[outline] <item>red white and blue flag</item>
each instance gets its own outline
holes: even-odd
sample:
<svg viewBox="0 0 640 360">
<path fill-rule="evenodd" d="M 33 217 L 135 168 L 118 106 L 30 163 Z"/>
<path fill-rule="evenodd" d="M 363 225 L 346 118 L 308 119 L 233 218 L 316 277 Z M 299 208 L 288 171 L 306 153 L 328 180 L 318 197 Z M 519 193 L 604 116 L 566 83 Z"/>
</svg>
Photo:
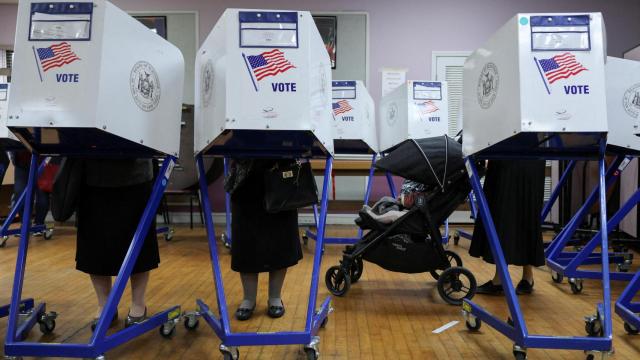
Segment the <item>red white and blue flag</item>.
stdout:
<svg viewBox="0 0 640 360">
<path fill-rule="evenodd" d="M 435 112 L 439 110 L 439 109 L 432 100 L 428 100 L 421 103 L 419 104 L 421 108 L 421 112 L 426 115 L 427 114 Z"/>
<path fill-rule="evenodd" d="M 573 54 L 566 52 L 568 53 L 561 54 L 548 59 L 541 59 L 538 61 L 545 76 L 550 85 L 556 81 L 574 76 L 588 69 L 578 62 Z"/>
<path fill-rule="evenodd" d="M 336 116 L 345 113 L 352 110 L 354 108 L 352 108 L 347 100 L 341 100 L 337 102 L 332 104 L 333 112 L 335 117 Z"/>
<path fill-rule="evenodd" d="M 67 41 L 44 48 L 38 48 L 37 53 L 42 69 L 45 72 L 51 69 L 64 66 L 80 59 L 72 50 L 70 45 Z"/>
<path fill-rule="evenodd" d="M 267 77 L 276 75 L 280 73 L 283 73 L 295 67 L 292 63 L 285 58 L 283 52 L 277 49 L 276 49 L 256 55 L 246 56 L 252 71 L 257 81 L 259 81 Z"/>
</svg>

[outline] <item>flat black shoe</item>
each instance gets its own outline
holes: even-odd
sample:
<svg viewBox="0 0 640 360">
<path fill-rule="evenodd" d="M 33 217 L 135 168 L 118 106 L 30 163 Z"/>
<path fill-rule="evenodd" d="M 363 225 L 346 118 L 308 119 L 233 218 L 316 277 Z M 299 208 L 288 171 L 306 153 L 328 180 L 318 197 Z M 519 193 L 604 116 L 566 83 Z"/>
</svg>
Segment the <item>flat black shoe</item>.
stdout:
<svg viewBox="0 0 640 360">
<path fill-rule="evenodd" d="M 109 328 L 113 327 L 117 322 L 118 318 L 118 314 L 117 311 L 116 311 L 109 326 Z M 99 320 L 99 318 L 94 318 L 91 324 L 91 328 L 92 332 L 94 332 Z"/>
<path fill-rule="evenodd" d="M 141 323 L 147 319 L 147 309 L 145 306 L 145 310 L 143 315 L 138 317 L 134 317 L 129 314 L 127 316 L 125 320 L 125 328 Z"/>
<path fill-rule="evenodd" d="M 503 294 L 503 290 L 501 285 L 494 285 L 492 281 L 490 280 L 484 284 L 477 287 L 476 292 L 476 294 L 497 295 Z"/>
<path fill-rule="evenodd" d="M 285 313 L 285 310 L 284 305 L 281 301 L 282 305 L 280 306 L 273 306 L 268 304 L 268 316 L 272 318 L 278 318 L 282 317 Z"/>
<path fill-rule="evenodd" d="M 527 280 L 522 279 L 518 284 L 516 288 L 516 294 L 519 295 L 526 295 L 531 294 L 533 290 L 534 283 L 533 280 L 530 284 Z"/>
<path fill-rule="evenodd" d="M 235 315 L 236 319 L 240 321 L 245 321 L 251 318 L 255 309 L 255 305 L 254 304 L 253 308 L 244 308 L 240 307 L 236 310 Z"/>
</svg>

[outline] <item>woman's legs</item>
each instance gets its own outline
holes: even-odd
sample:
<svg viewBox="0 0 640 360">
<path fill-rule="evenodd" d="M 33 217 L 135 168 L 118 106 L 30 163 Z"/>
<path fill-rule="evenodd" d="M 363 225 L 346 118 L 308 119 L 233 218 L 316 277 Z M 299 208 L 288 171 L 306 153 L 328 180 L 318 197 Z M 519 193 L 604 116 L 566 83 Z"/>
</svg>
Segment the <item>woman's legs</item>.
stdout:
<svg viewBox="0 0 640 360">
<path fill-rule="evenodd" d="M 258 273 L 240 273 L 241 281 L 243 289 L 243 300 L 239 308 L 244 309 L 253 309 L 256 303 L 258 283 Z"/>
<path fill-rule="evenodd" d="M 145 295 L 147 286 L 150 276 L 150 271 L 132 274 L 130 279 L 131 283 L 132 297 L 132 304 L 129 311 L 129 315 L 132 317 L 140 317 L 145 315 L 146 309 Z"/>
<path fill-rule="evenodd" d="M 111 290 L 111 276 L 90 275 L 91 281 L 98 300 L 98 307 L 96 317 L 99 317 L 105 305 Z"/>
<path fill-rule="evenodd" d="M 286 268 L 278 270 L 269 272 L 269 306 L 282 306 L 281 293 L 287 270 Z"/>
</svg>

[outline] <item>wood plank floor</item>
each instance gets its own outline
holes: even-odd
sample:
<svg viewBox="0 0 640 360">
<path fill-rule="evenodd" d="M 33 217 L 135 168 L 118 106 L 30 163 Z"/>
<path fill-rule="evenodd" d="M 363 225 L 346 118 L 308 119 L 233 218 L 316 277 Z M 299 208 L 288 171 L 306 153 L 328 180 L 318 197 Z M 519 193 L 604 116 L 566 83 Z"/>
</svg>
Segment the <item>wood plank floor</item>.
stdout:
<svg viewBox="0 0 640 360">
<path fill-rule="evenodd" d="M 439 334 L 432 334 L 433 330 L 452 321 L 461 321 L 460 308 L 444 304 L 437 294 L 434 282 L 428 274 L 409 275 L 389 272 L 367 262 L 360 282 L 354 285 L 346 297 L 333 299 L 335 309 L 326 328 L 321 333 L 321 359 L 513 359 L 510 341 L 486 325 L 476 334 L 467 332 L 463 321 Z M 34 239 L 30 249 L 23 295 L 46 301 L 48 308 L 59 313 L 56 330 L 53 335 L 43 336 L 34 328 L 29 337 L 29 341 L 64 342 L 85 342 L 90 336 L 89 324 L 94 314 L 95 301 L 88 277 L 74 269 L 75 235 L 72 227 L 58 227 L 53 240 Z M 154 312 L 175 304 L 181 304 L 184 310 L 192 310 L 197 297 L 214 306 L 215 302 L 207 245 L 202 227 L 192 230 L 179 227 L 172 242 L 159 239 L 162 262 L 159 269 L 153 272 L 148 294 L 149 311 Z M 531 333 L 582 336 L 584 332 L 583 316 L 593 314 L 600 295 L 599 283 L 586 280 L 583 294 L 573 296 L 566 282 L 561 285 L 553 284 L 546 268 L 535 271 L 536 282 L 534 295 L 523 297 L 521 302 Z M 212 330 L 202 324 L 196 332 L 188 332 L 181 326 L 171 340 L 161 338 L 156 330 L 108 353 L 107 359 L 219 359 L 219 343 Z M 304 323 L 313 255 L 311 244 L 305 251 L 305 259 L 288 273 L 283 296 L 287 311 L 284 319 L 272 320 L 265 315 L 267 278 L 261 277 L 257 312 L 251 320 L 243 323 L 232 321 L 234 331 L 259 331 L 302 330 Z M 640 359 L 640 336 L 625 335 L 622 321 L 614 315 L 614 359 Z M 12 237 L 6 248 L 0 249 L 0 304 L 8 303 L 18 241 Z M 242 359 L 304 359 L 304 354 L 298 346 L 244 348 L 240 350 Z M 228 250 L 220 247 L 223 275 L 230 308 L 234 310 L 241 299 L 242 292 L 237 274 L 230 270 Z M 459 246 L 451 246 L 462 258 L 481 284 L 492 276 L 492 268 L 478 260 L 467 256 L 468 241 L 463 239 Z M 319 303 L 328 295 L 323 278 L 327 268 L 337 263 L 341 250 L 340 246 L 329 246 L 323 259 L 319 292 Z M 529 359 L 584 359 L 584 354 L 575 351 L 539 350 L 531 349 Z M 503 297 L 476 296 L 476 301 L 505 319 L 507 312 Z M 353 232 L 351 228 L 331 227 L 330 235 L 346 235 Z M 122 317 L 126 314 L 130 296 L 128 290 L 118 310 Z M 613 283 L 613 299 L 623 290 L 623 285 Z M 0 319 L 0 336 L 4 338 L 7 319 Z M 512 278 L 519 280 L 515 270 Z"/>
</svg>

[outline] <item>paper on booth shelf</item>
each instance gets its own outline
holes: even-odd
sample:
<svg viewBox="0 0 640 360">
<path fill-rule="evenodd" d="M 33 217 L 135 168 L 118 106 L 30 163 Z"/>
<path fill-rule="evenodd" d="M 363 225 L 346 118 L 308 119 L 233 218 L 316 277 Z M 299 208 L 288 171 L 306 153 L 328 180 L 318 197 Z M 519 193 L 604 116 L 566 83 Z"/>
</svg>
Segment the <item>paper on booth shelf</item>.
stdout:
<svg viewBox="0 0 640 360">
<path fill-rule="evenodd" d="M 398 87 L 405 83 L 406 79 L 406 75 L 407 69 L 397 68 L 381 68 L 382 76 L 382 95 L 383 97 L 387 95 Z"/>
<path fill-rule="evenodd" d="M 42 3 L 38 4 L 33 4 L 30 22 L 30 30 L 29 39 L 33 41 L 36 40 L 90 40 L 93 9 L 93 3 Z"/>
</svg>

